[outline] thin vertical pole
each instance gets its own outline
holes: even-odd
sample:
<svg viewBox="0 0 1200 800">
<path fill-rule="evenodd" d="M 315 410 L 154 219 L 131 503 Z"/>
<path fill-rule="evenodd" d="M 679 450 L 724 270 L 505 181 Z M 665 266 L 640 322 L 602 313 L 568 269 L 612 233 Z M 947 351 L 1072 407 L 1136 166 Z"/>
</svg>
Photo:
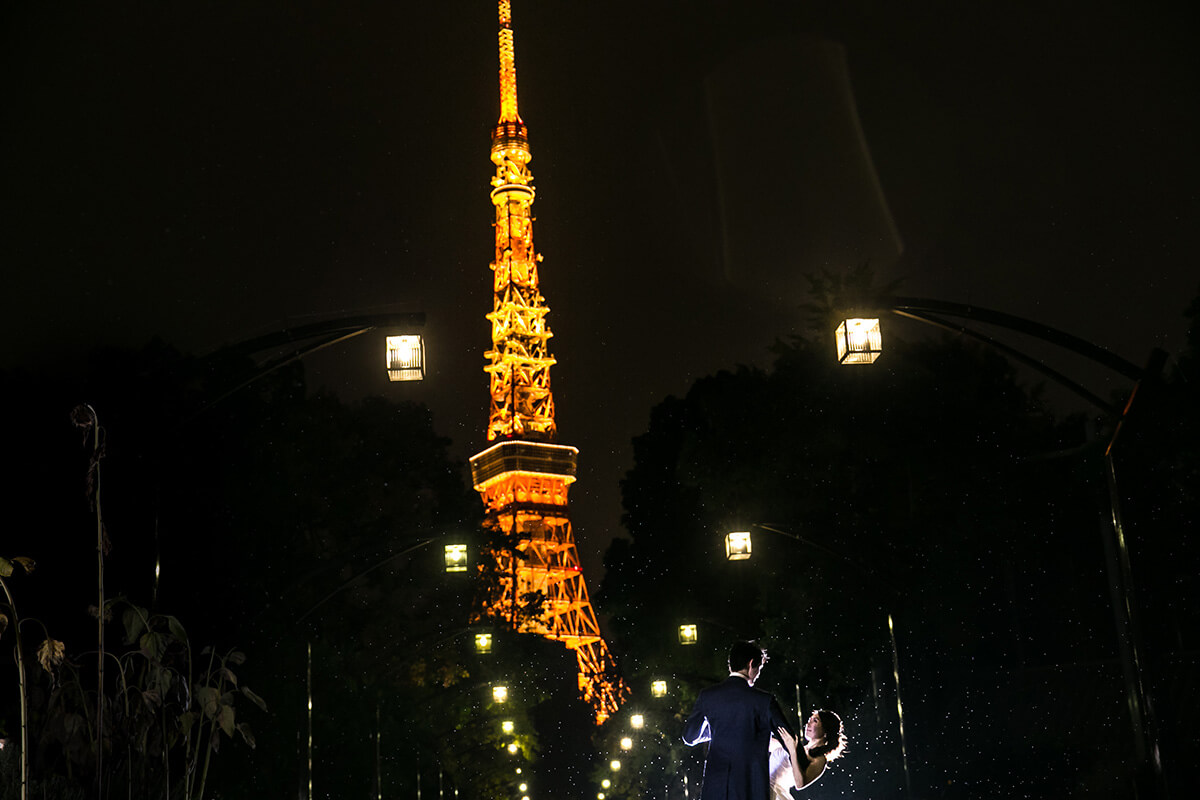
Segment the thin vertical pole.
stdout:
<svg viewBox="0 0 1200 800">
<path fill-rule="evenodd" d="M 801 692 L 799 684 L 795 683 L 795 706 L 797 721 L 797 723 L 802 729 L 804 724 L 804 719 L 801 702 Z"/>
<path fill-rule="evenodd" d="M 382 795 L 381 782 L 381 741 L 380 708 L 378 701 L 375 711 L 375 720 L 376 724 L 375 735 L 375 769 L 376 791 L 376 800 L 381 800 Z"/>
<path fill-rule="evenodd" d="M 896 691 L 896 700 L 899 724 L 900 741 L 907 796 L 911 797 L 912 793 L 911 780 L 907 752 L 902 703 L 900 688 L 900 680 L 898 650 L 894 630 L 893 616 L 889 613 L 887 617 L 888 631 L 892 650 L 893 674 Z"/>
<path fill-rule="evenodd" d="M 307 800 L 312 800 L 313 796 L 313 708 L 312 685 L 312 665 L 311 642 L 307 642 L 307 675 L 306 679 L 307 693 Z"/>
</svg>

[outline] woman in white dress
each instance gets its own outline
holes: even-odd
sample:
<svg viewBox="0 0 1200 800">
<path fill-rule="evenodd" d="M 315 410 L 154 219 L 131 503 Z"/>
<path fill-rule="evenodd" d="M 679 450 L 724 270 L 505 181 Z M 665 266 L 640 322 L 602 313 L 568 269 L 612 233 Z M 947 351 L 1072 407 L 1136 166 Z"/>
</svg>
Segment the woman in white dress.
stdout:
<svg viewBox="0 0 1200 800">
<path fill-rule="evenodd" d="M 798 792 L 815 782 L 824 772 L 827 764 L 840 756 L 845 750 L 847 741 L 840 717 L 832 711 L 821 709 L 813 712 L 806 723 L 804 739 L 799 741 L 782 728 L 777 729 L 782 746 L 773 738 L 770 763 L 773 800 L 793 800 L 799 797 Z"/>
</svg>

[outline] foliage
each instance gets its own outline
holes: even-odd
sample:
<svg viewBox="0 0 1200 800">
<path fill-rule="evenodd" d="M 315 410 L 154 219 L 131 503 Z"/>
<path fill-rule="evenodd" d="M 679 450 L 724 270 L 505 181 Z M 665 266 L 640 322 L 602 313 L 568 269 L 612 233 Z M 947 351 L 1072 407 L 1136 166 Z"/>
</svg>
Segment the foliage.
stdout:
<svg viewBox="0 0 1200 800">
<path fill-rule="evenodd" d="M 53 784 L 57 791 L 87 792 L 97 784 L 95 752 L 98 739 L 104 745 L 104 785 L 109 792 L 202 799 L 211 756 L 220 749 L 221 739 L 238 736 L 253 749 L 255 742 L 248 723 L 238 717 L 235 698 L 242 695 L 266 712 L 265 701 L 240 681 L 232 669 L 244 663 L 245 655 L 233 649 L 220 656 L 211 648 L 205 648 L 196 664 L 187 634 L 176 617 L 151 613 L 121 599 L 109 602 L 105 617 L 121 608 L 126 652 L 110 654 L 116 672 L 103 694 L 103 728 L 98 731 L 94 683 L 76 661 L 66 658 L 63 643 L 47 640 L 38 653 L 50 686 L 43 688 L 37 749 L 41 762 L 35 772 L 35 786 Z"/>
<path fill-rule="evenodd" d="M 349 404 L 328 393 L 309 393 L 299 363 L 281 369 L 212 404 L 211 400 L 255 373 L 254 363 L 233 353 L 194 360 L 159 342 L 137 352 L 114 350 L 92 354 L 62 385 L 0 372 L 11 416 L 28 422 L 15 432 L 11 453 L 27 467 L 5 490 L 36 501 L 12 504 L 20 531 L 55 531 L 45 538 L 22 533 L 15 543 L 50 565 L 47 580 L 33 595 L 28 607 L 57 608 L 75 605 L 74 588 L 95 580 L 95 555 L 86 542 L 57 532 L 83 530 L 88 513 L 75 436 L 61 434 L 65 412 L 84 394 L 121 435 L 105 443 L 105 519 L 114 534 L 106 568 L 110 581 L 153 616 L 159 607 L 177 609 L 194 641 L 238 641 L 256 656 L 242 667 L 225 665 L 271 700 L 271 713 L 254 722 L 259 749 L 222 748 L 206 778 L 225 797 L 262 797 L 307 781 L 308 698 L 312 694 L 313 784 L 318 792 L 413 794 L 418 773 L 423 793 L 435 793 L 440 778 L 464 797 L 492 797 L 512 787 L 514 762 L 536 771 L 538 758 L 587 741 L 588 722 L 546 744 L 542 731 L 579 714 L 573 654 L 558 644 L 497 632 L 491 655 L 475 655 L 469 627 L 473 575 L 443 573 L 440 546 L 453 538 L 478 548 L 479 499 L 464 482 L 464 465 L 448 456 L 449 441 L 435 433 L 431 413 L 421 404 L 372 398 Z M 494 679 L 513 686 L 518 756 L 509 754 L 485 690 Z M 59 638 L 69 643 L 96 636 L 81 615 L 66 615 Z M 211 719 L 204 718 L 204 741 L 211 741 Z M 197 716 L 191 746 L 202 741 Z"/>
</svg>

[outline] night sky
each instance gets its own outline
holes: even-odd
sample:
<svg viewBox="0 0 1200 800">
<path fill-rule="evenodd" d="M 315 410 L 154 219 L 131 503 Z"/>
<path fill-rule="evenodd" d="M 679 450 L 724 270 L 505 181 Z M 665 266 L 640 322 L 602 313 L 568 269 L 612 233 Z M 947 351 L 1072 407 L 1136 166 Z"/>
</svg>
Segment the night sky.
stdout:
<svg viewBox="0 0 1200 800">
<path fill-rule="evenodd" d="M 650 407 L 703 375 L 741 363 L 767 365 L 773 339 L 802 331 L 803 274 L 870 262 L 884 279 L 905 277 L 901 293 L 978 304 L 1060 327 L 1142 364 L 1153 346 L 1179 351 L 1186 327 L 1181 312 L 1198 289 L 1197 63 L 1183 12 L 1145 3 L 703 2 L 515 0 L 519 108 L 529 128 L 537 190 L 535 234 L 557 365 L 552 372 L 561 442 L 580 447 L 580 477 L 572 492 L 577 540 L 594 584 L 604 548 L 620 532 L 619 480 L 631 464 L 630 438 L 646 428 Z M 385 384 L 378 341 L 331 350 L 307 362 L 310 384 L 350 400 L 370 393 L 425 402 L 463 460 L 484 445 L 491 245 L 489 131 L 498 113 L 495 3 L 488 0 L 295 4 L 241 1 L 221 3 L 9 3 L 0 11 L 3 321 L 0 367 L 68 368 L 97 344 L 143 345 L 155 335 L 193 354 L 313 320 L 375 311 L 424 310 L 431 372 L 424 384 Z"/>
</svg>

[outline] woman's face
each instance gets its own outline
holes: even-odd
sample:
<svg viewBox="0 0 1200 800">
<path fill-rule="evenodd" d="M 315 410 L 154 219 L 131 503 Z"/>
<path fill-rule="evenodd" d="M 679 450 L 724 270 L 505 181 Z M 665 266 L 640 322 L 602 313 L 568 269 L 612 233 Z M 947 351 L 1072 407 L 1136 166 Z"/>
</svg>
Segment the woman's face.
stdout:
<svg viewBox="0 0 1200 800">
<path fill-rule="evenodd" d="M 818 715 L 814 712 L 807 721 L 805 728 L 805 735 L 809 742 L 823 740 L 824 736 L 824 731 Z"/>
</svg>

